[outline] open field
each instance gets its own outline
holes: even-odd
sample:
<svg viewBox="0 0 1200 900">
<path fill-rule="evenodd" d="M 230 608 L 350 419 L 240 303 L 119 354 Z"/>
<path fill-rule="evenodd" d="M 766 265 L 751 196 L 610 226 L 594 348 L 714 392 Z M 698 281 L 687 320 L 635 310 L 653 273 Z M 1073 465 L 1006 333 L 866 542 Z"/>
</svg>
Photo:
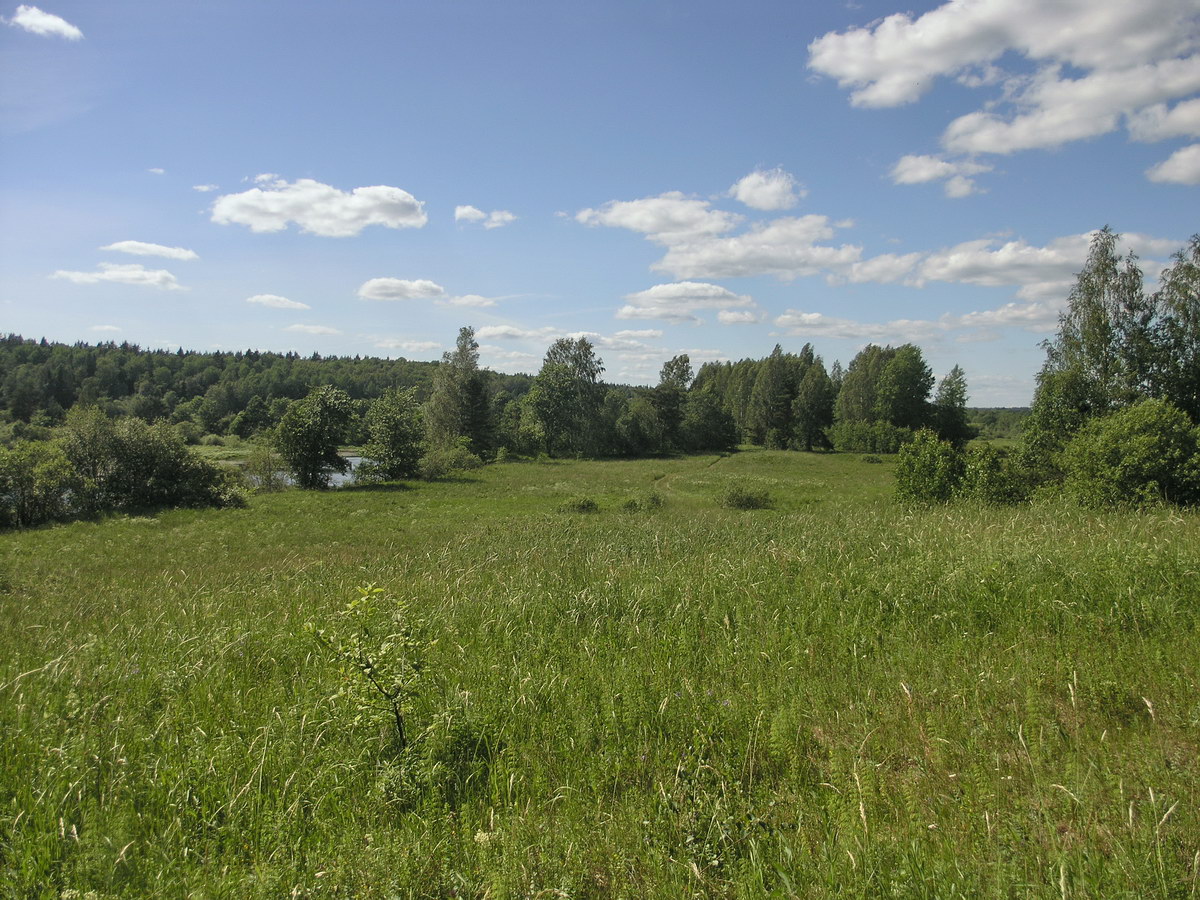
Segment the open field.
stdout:
<svg viewBox="0 0 1200 900">
<path fill-rule="evenodd" d="M 0 896 L 9 897 L 485 897 L 1200 897 L 1200 515 L 1175 511 L 1094 513 L 1064 506 L 907 510 L 891 502 L 891 462 L 869 465 L 856 456 L 750 452 L 673 460 L 496 464 L 454 482 L 256 496 L 243 511 L 183 511 L 62 526 L 0 536 Z M 406 712 L 411 746 L 399 752 L 361 677 L 344 672 L 304 625 L 346 630 L 345 606 L 370 582 L 403 604 L 422 668 Z M 736 479 L 772 492 L 772 510 L 721 509 L 713 498 Z M 564 512 L 579 497 L 595 499 L 599 513 Z"/>
</svg>

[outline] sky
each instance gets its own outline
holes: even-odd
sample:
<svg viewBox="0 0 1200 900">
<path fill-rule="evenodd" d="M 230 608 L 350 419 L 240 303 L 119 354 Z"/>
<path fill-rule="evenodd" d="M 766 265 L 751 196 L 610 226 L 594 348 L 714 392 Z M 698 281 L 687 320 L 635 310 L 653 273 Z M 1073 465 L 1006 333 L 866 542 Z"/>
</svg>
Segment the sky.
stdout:
<svg viewBox="0 0 1200 900">
<path fill-rule="evenodd" d="M 848 363 L 865 344 L 917 343 L 939 378 L 957 363 L 965 370 L 972 406 L 1025 406 L 1092 232 L 1108 224 L 1139 259 L 1148 285 L 1200 226 L 1200 4 L 1191 0 L 957 0 L 899 5 L 899 0 L 660 0 L 465 0 L 314 3 L 307 0 L 45 0 L 45 5 L 0 5 L 0 331 L 64 342 L 126 341 L 148 348 L 246 350 L 438 359 L 464 325 L 474 326 L 483 365 L 502 372 L 536 372 L 552 340 L 583 335 L 594 343 L 611 382 L 655 384 L 664 361 L 686 352 L 694 365 L 812 347 L 827 363 Z"/>
</svg>

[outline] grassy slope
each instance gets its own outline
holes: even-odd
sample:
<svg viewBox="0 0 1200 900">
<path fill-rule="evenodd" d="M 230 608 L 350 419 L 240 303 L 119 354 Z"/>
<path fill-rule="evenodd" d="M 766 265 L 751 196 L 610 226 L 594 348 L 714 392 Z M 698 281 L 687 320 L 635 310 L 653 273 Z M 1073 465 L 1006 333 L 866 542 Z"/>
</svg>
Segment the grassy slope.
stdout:
<svg viewBox="0 0 1200 900">
<path fill-rule="evenodd" d="M 907 511 L 890 503 L 890 465 L 867 465 L 855 457 L 757 452 L 686 460 L 501 464 L 451 484 L 255 497 L 249 509 L 74 524 L 0 538 L 0 896 L 58 897 L 64 889 L 133 896 L 863 896 L 1196 896 L 1200 828 L 1200 655 L 1197 640 L 1200 517 L 1173 513 L 1087 513 L 1064 507 Z M 434 642 L 410 717 L 414 728 L 434 723 L 435 766 L 410 771 L 343 697 L 338 671 L 303 628 L 306 621 L 328 626 L 365 581 L 408 603 L 422 638 Z M 712 498 L 733 477 L 769 486 L 777 508 L 743 513 L 717 508 Z M 624 512 L 622 502 L 655 489 L 667 502 L 661 510 Z M 598 515 L 558 513 L 563 500 L 586 494 L 601 504 Z"/>
</svg>

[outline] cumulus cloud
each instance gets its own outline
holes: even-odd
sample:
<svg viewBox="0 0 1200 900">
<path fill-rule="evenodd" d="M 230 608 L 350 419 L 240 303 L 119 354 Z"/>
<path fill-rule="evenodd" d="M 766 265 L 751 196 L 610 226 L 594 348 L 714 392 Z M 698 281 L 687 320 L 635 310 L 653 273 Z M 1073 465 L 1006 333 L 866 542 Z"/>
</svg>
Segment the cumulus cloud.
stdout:
<svg viewBox="0 0 1200 900">
<path fill-rule="evenodd" d="M 472 205 L 460 205 L 455 207 L 455 220 L 470 223 L 482 222 L 484 228 L 489 230 L 505 226 L 517 220 L 518 216 L 507 210 L 494 210 L 488 213 Z"/>
<path fill-rule="evenodd" d="M 180 290 L 184 289 L 171 272 L 162 269 L 149 270 L 140 264 L 122 264 L 100 263 L 97 271 L 90 272 L 59 270 L 53 273 L 52 278 L 70 281 L 77 284 L 94 284 L 106 282 L 151 287 L 168 290 Z"/>
<path fill-rule="evenodd" d="M 287 309 L 306 310 L 311 308 L 309 305 L 277 295 L 271 294 L 259 294 L 247 298 L 245 302 L 248 303 L 275 309 Z"/>
<path fill-rule="evenodd" d="M 657 339 L 663 337 L 664 332 L 659 329 L 628 329 L 615 332 L 614 337 L 624 339 L 642 340 Z"/>
<path fill-rule="evenodd" d="M 496 299 L 474 294 L 466 294 L 468 295 L 454 296 L 435 301 L 441 305 L 454 307 L 481 308 L 492 307 L 498 304 Z"/>
<path fill-rule="evenodd" d="M 623 228 L 646 235 L 649 239 L 668 246 L 706 236 L 718 235 L 730 230 L 742 221 L 742 216 L 712 208 L 709 202 L 674 191 L 657 196 L 628 201 L 611 201 L 596 209 L 588 208 L 577 213 L 575 217 L 578 222 L 585 225 Z"/>
<path fill-rule="evenodd" d="M 489 213 L 487 220 L 482 227 L 489 230 L 507 225 L 517 220 L 517 216 L 511 212 L 506 210 L 494 210 Z"/>
<path fill-rule="evenodd" d="M 312 335 L 338 335 L 342 333 L 340 330 L 328 326 L 301 324 L 293 324 L 285 328 L 286 332 L 301 333 Z"/>
<path fill-rule="evenodd" d="M 203 193 L 213 192 L 219 189 L 219 185 L 215 184 L 202 184 L 198 185 L 193 185 L 193 190 Z"/>
<path fill-rule="evenodd" d="M 20 28 L 36 35 L 48 37 L 59 37 L 73 41 L 81 40 L 84 35 L 79 28 L 56 15 L 45 12 L 34 6 L 20 4 L 11 19 L 3 20 L 10 26 Z"/>
<path fill-rule="evenodd" d="M 937 323 L 917 320 L 898 319 L 883 323 L 865 323 L 843 318 L 829 316 L 816 312 L 805 312 L 790 309 L 775 319 L 775 325 L 785 330 L 788 335 L 800 337 L 822 337 L 857 340 L 916 341 L 928 338 L 942 330 Z"/>
<path fill-rule="evenodd" d="M 165 169 L 158 167 L 151 167 L 146 170 L 149 174 L 158 175 L 165 175 Z"/>
<path fill-rule="evenodd" d="M 1088 0 L 950 0 L 918 17 L 899 12 L 862 28 L 828 33 L 809 44 L 809 66 L 851 91 L 851 104 L 863 107 L 893 107 L 917 101 L 940 78 L 954 78 L 969 88 L 994 91 L 979 109 L 950 122 L 942 136 L 943 147 L 955 154 L 1006 154 L 1036 148 L 1050 148 L 1112 132 L 1124 123 L 1131 135 L 1142 141 L 1195 133 L 1197 113 L 1190 98 L 1200 90 L 1200 20 L 1194 0 L 1141 0 L 1137 4 Z M 969 190 L 967 173 L 948 179 L 946 189 L 961 196 Z M 1033 74 L 1005 69 L 1006 53 L 1033 65 Z"/>
<path fill-rule="evenodd" d="M 476 330 L 476 338 L 481 341 L 494 339 L 513 340 L 544 340 L 564 336 L 560 330 L 551 326 L 539 328 L 524 328 L 512 325 L 492 325 L 482 327 Z"/>
<path fill-rule="evenodd" d="M 937 156 L 923 155 L 905 155 L 893 167 L 890 174 L 894 184 L 917 184 L 935 181 L 944 181 L 944 190 L 947 196 L 954 198 L 964 197 L 978 192 L 972 176 L 991 171 L 991 166 L 967 160 L 949 161 Z"/>
<path fill-rule="evenodd" d="M 731 187 L 728 194 L 746 205 L 758 210 L 773 211 L 789 209 L 796 205 L 807 192 L 792 175 L 778 167 L 770 170 L 757 170 L 745 176 Z"/>
<path fill-rule="evenodd" d="M 685 281 L 674 283 L 656 285 L 646 290 L 626 295 L 627 304 L 617 311 L 616 317 L 622 319 L 655 319 L 679 323 L 700 321 L 694 312 L 703 309 L 724 309 L 736 307 L 750 307 L 754 305 L 751 297 L 734 293 L 726 288 L 708 283 Z"/>
<path fill-rule="evenodd" d="M 381 225 L 392 229 L 422 227 L 428 222 L 423 203 L 401 188 L 384 185 L 361 187 L 346 192 L 311 179 L 301 179 L 290 183 L 270 173 L 255 177 L 259 186 L 240 193 L 223 195 L 213 203 L 211 219 L 218 224 L 242 224 L 259 233 L 282 231 L 293 221 L 305 232 L 328 237 L 353 237 L 370 225 Z"/>
<path fill-rule="evenodd" d="M 761 313 L 751 310 L 731 310 L 723 309 L 718 312 L 717 319 L 719 323 L 724 325 L 747 324 L 753 324 L 761 321 L 763 317 Z"/>
<path fill-rule="evenodd" d="M 430 299 L 439 299 L 446 296 L 445 290 L 441 285 L 426 279 L 408 280 L 388 277 L 372 278 L 361 285 L 357 293 L 360 298 L 372 300 L 391 301 Z"/>
<path fill-rule="evenodd" d="M 1164 183 L 1175 183 L 1191 185 L 1200 184 L 1200 144 L 1193 144 L 1178 150 L 1167 159 L 1147 170 L 1146 175 L 1152 181 Z"/>
<path fill-rule="evenodd" d="M 198 254 L 191 250 L 179 247 L 172 247 L 151 243 L 129 240 L 114 243 L 98 248 L 104 251 L 111 251 L 140 256 L 156 256 L 184 261 L 199 259 Z"/>
<path fill-rule="evenodd" d="M 455 221 L 477 222 L 487 218 L 487 214 L 483 211 L 471 205 L 458 205 L 455 209 Z"/>
<path fill-rule="evenodd" d="M 829 269 L 844 269 L 861 259 L 861 247 L 851 245 L 831 246 L 817 243 L 834 237 L 835 230 L 825 215 L 808 215 L 801 217 L 784 217 L 765 223 L 757 223 L 746 233 L 724 237 L 701 237 L 670 246 L 664 257 L 652 266 L 653 270 L 668 272 L 680 278 L 723 278 L 770 274 L 785 279 L 816 274 Z"/>
</svg>

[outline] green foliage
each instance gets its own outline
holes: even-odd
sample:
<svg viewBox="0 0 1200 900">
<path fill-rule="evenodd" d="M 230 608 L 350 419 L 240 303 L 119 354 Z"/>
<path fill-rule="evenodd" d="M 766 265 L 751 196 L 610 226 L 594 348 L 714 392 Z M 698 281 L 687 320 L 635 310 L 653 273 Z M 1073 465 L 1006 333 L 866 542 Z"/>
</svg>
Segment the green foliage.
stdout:
<svg viewBox="0 0 1200 900">
<path fill-rule="evenodd" d="M 989 444 L 983 443 L 970 446 L 966 451 L 963 461 L 964 467 L 960 493 L 964 497 L 992 504 L 1008 504 L 1020 502 L 1028 498 L 1029 489 L 1026 474 L 1014 458 Z"/>
<path fill-rule="evenodd" d="M 20 442 L 9 448 L 0 447 L 0 527 L 28 527 L 67 518 L 71 512 L 69 495 L 76 481 L 76 475 L 65 453 L 56 444 L 44 442 Z"/>
<path fill-rule="evenodd" d="M 495 435 L 488 395 L 487 375 L 478 367 L 478 345 L 472 327 L 466 326 L 459 329 L 455 350 L 445 353 L 435 373 L 431 395 L 424 411 L 428 447 L 435 449 L 457 445 L 463 439 L 471 453 L 481 456 L 490 453 L 494 446 Z"/>
<path fill-rule="evenodd" d="M 560 512 L 571 513 L 583 513 L 585 514 L 596 513 L 600 511 L 600 506 L 594 498 L 587 496 L 576 496 L 563 501 L 558 508 Z"/>
<path fill-rule="evenodd" d="M 932 408 L 932 425 L 939 437 L 962 449 L 975 434 L 975 430 L 969 425 L 966 405 L 967 393 L 965 374 L 959 365 L 955 365 L 939 384 Z"/>
<path fill-rule="evenodd" d="M 370 440 L 363 449 L 364 462 L 358 474 L 359 479 L 377 477 L 388 481 L 413 477 L 418 473 L 425 431 L 421 408 L 416 399 L 414 389 L 404 391 L 396 390 L 388 392 L 372 403 L 367 416 L 367 424 Z"/>
<path fill-rule="evenodd" d="M 417 473 L 423 480 L 434 481 L 449 477 L 457 472 L 474 470 L 484 465 L 482 460 L 468 449 L 465 440 L 456 445 L 430 448 L 419 460 L 417 466 Z"/>
<path fill-rule="evenodd" d="M 902 502 L 919 505 L 942 504 L 950 502 L 958 494 L 964 473 L 964 462 L 961 453 L 948 442 L 942 440 L 933 432 L 926 428 L 916 433 L 912 441 L 900 449 L 896 470 L 896 495 Z"/>
<path fill-rule="evenodd" d="M 336 625 L 320 628 L 310 621 L 305 627 L 336 662 L 341 674 L 341 684 L 333 699 L 349 706 L 351 725 L 379 729 L 381 722 L 389 730 L 397 752 L 403 751 L 409 744 L 407 713 L 423 672 L 428 646 L 417 637 L 420 624 L 411 614 L 405 602 L 388 595 L 381 587 L 370 584 L 358 587 L 358 596 L 349 601 L 339 613 Z"/>
<path fill-rule="evenodd" d="M 839 421 L 826 430 L 834 448 L 841 452 L 856 452 L 893 454 L 899 452 L 902 447 L 913 439 L 913 433 L 911 429 L 899 427 L 884 421 L 879 420 L 868 422 Z"/>
<path fill-rule="evenodd" d="M 350 464 L 337 453 L 352 415 L 349 395 L 331 386 L 314 389 L 305 399 L 290 405 L 274 432 L 274 446 L 288 467 L 298 487 L 305 489 L 323 489 L 328 487 L 330 474 L 334 472 L 347 472 Z"/>
<path fill-rule="evenodd" d="M 234 473 L 210 463 L 188 449 L 176 429 L 165 422 L 150 424 L 134 417 L 111 421 L 100 409 L 76 407 L 69 412 L 60 437 L 61 446 L 76 474 L 71 493 L 73 505 L 84 515 L 110 510 L 125 511 L 169 507 L 239 506 L 245 504 Z"/>
<path fill-rule="evenodd" d="M 272 493 L 284 490 L 287 486 L 287 468 L 282 458 L 268 442 L 255 444 L 246 460 L 243 473 L 251 489 L 258 493 Z"/>
<path fill-rule="evenodd" d="M 1145 506 L 1164 502 L 1185 505 L 1200 503 L 1200 431 L 1181 410 L 1161 400 L 1146 400 L 1100 418 L 1093 419 L 1079 431 L 1063 453 L 1066 492 L 1087 506 Z"/>
<path fill-rule="evenodd" d="M 726 508 L 740 510 L 754 510 L 771 508 L 774 502 L 769 489 L 744 480 L 730 482 L 723 486 L 717 497 L 718 505 Z"/>
</svg>

